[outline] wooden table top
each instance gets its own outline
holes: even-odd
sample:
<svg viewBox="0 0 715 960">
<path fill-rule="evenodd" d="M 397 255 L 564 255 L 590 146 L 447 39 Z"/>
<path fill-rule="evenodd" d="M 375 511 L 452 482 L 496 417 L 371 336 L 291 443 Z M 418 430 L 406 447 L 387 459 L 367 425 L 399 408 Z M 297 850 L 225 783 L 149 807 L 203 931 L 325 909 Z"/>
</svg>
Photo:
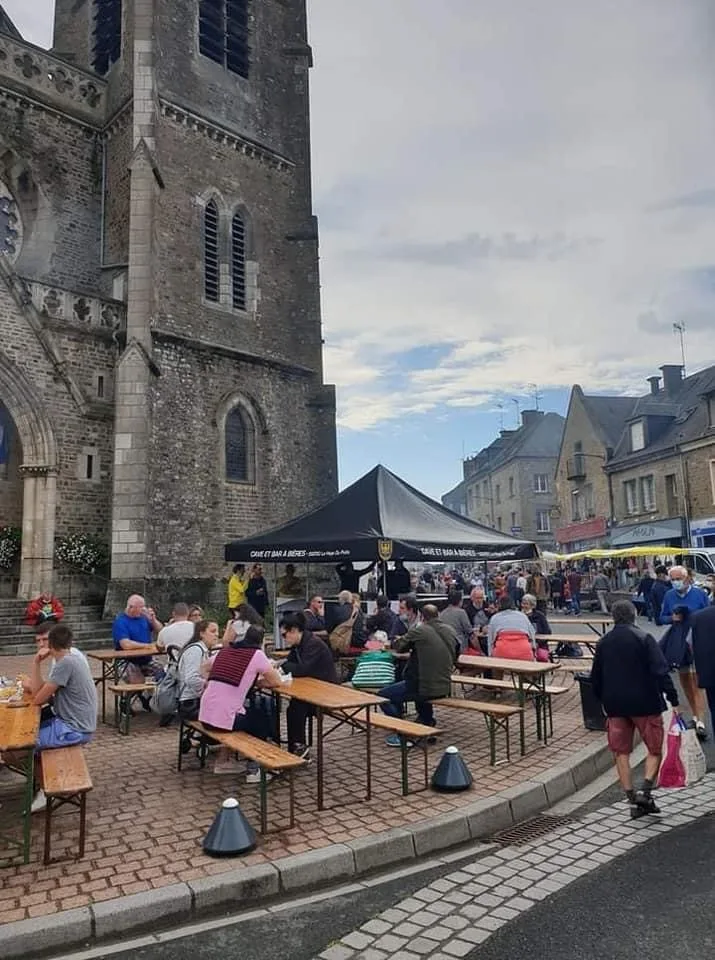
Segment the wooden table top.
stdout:
<svg viewBox="0 0 715 960">
<path fill-rule="evenodd" d="M 338 684 L 328 683 L 317 679 L 305 678 L 294 678 L 290 684 L 283 684 L 275 691 L 282 696 L 298 699 L 316 706 L 329 710 L 337 710 L 379 705 L 387 701 L 375 695 Z"/>
<path fill-rule="evenodd" d="M 583 618 L 579 616 L 549 616 L 548 620 L 550 624 L 566 625 L 570 626 L 580 624 L 591 627 L 595 625 L 599 627 L 608 626 L 609 628 L 613 626 L 613 621 L 611 617 L 595 618 Z"/>
<path fill-rule="evenodd" d="M 592 644 L 597 643 L 600 638 L 594 635 L 574 634 L 548 634 L 543 635 L 539 634 L 535 638 L 540 641 L 544 641 L 562 643 L 569 643 Z"/>
<path fill-rule="evenodd" d="M 22 706 L 0 703 L 0 752 L 33 748 L 37 739 L 40 721 L 40 708 L 33 704 L 30 697 L 26 696 Z"/>
<path fill-rule="evenodd" d="M 483 671 L 494 669 L 503 670 L 513 674 L 529 676 L 537 676 L 548 673 L 560 668 L 559 664 L 520 660 L 515 660 L 492 657 L 482 657 L 466 655 L 460 655 L 458 665 L 473 668 L 477 668 Z"/>
<path fill-rule="evenodd" d="M 104 650 L 88 651 L 84 654 L 89 658 L 100 661 L 112 661 L 118 659 L 130 659 L 160 655 L 165 652 L 153 645 L 145 645 L 145 649 L 117 650 Z"/>
</svg>

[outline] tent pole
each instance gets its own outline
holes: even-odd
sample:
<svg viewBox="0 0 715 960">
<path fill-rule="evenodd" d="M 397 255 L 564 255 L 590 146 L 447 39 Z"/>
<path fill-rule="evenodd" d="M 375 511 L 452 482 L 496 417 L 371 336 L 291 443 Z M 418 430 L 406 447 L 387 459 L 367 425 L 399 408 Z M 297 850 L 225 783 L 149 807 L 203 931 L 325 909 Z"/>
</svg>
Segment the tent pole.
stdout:
<svg viewBox="0 0 715 960">
<path fill-rule="evenodd" d="M 383 592 L 385 597 L 388 597 L 388 562 L 383 560 Z"/>
<path fill-rule="evenodd" d="M 306 562 L 306 569 L 305 596 L 306 608 L 308 604 L 310 599 L 310 564 Z"/>
<path fill-rule="evenodd" d="M 278 613 L 277 608 L 277 563 L 274 561 L 273 590 L 274 631 L 274 643 L 275 649 L 283 649 L 282 639 L 281 639 Z"/>
</svg>

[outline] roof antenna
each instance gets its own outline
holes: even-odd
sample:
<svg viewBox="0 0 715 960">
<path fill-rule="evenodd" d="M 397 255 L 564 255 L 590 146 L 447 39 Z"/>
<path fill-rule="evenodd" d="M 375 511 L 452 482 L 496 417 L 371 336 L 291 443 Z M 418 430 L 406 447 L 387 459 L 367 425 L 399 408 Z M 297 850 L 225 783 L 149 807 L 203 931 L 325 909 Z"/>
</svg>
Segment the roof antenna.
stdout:
<svg viewBox="0 0 715 960">
<path fill-rule="evenodd" d="M 542 396 L 539 391 L 537 383 L 530 383 L 526 385 L 532 390 L 536 412 L 540 410 L 540 403 Z"/>
<path fill-rule="evenodd" d="M 504 405 L 501 401 L 496 404 L 499 412 L 500 431 L 504 429 Z"/>
<path fill-rule="evenodd" d="M 673 322 L 673 331 L 679 334 L 680 342 L 683 373 L 683 377 L 686 378 L 686 361 L 685 338 L 686 327 L 684 321 Z"/>
</svg>

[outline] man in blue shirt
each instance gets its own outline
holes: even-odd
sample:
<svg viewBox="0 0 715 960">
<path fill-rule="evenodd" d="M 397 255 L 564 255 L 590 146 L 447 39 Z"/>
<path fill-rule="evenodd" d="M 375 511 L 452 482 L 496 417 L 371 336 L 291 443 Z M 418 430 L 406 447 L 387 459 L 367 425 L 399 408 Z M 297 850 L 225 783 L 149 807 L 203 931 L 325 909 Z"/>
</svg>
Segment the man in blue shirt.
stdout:
<svg viewBox="0 0 715 960">
<path fill-rule="evenodd" d="M 686 606 L 692 614 L 709 606 L 709 601 L 705 592 L 692 584 L 689 573 L 684 566 L 674 566 L 669 571 L 669 576 L 672 588 L 665 593 L 658 623 L 662 625 L 672 623 L 672 616 L 674 608 L 678 606 Z"/>
<path fill-rule="evenodd" d="M 112 631 L 114 649 L 128 651 L 140 649 L 147 645 L 153 645 L 155 636 L 162 626 L 156 617 L 153 610 L 147 608 L 144 598 L 139 595 L 131 595 L 128 600 L 125 611 L 117 615 L 114 621 Z M 153 661 L 151 655 L 124 661 L 120 669 L 122 681 L 128 683 L 141 683 L 150 676 L 156 679 L 161 673 L 161 667 Z M 143 707 L 149 711 L 149 699 L 146 695 L 141 697 Z"/>
</svg>

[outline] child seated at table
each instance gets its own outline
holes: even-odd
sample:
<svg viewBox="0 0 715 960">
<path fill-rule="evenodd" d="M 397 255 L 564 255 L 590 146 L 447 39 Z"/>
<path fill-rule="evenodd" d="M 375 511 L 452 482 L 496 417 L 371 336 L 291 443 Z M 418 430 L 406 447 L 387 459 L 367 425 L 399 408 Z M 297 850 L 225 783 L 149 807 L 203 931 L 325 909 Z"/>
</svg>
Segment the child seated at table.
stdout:
<svg viewBox="0 0 715 960">
<path fill-rule="evenodd" d="M 382 630 L 376 630 L 367 641 L 365 645 L 365 652 L 358 657 L 351 683 L 353 687 L 360 689 L 369 688 L 380 689 L 395 682 L 395 662 L 390 650 L 390 645 L 387 633 Z"/>
</svg>

